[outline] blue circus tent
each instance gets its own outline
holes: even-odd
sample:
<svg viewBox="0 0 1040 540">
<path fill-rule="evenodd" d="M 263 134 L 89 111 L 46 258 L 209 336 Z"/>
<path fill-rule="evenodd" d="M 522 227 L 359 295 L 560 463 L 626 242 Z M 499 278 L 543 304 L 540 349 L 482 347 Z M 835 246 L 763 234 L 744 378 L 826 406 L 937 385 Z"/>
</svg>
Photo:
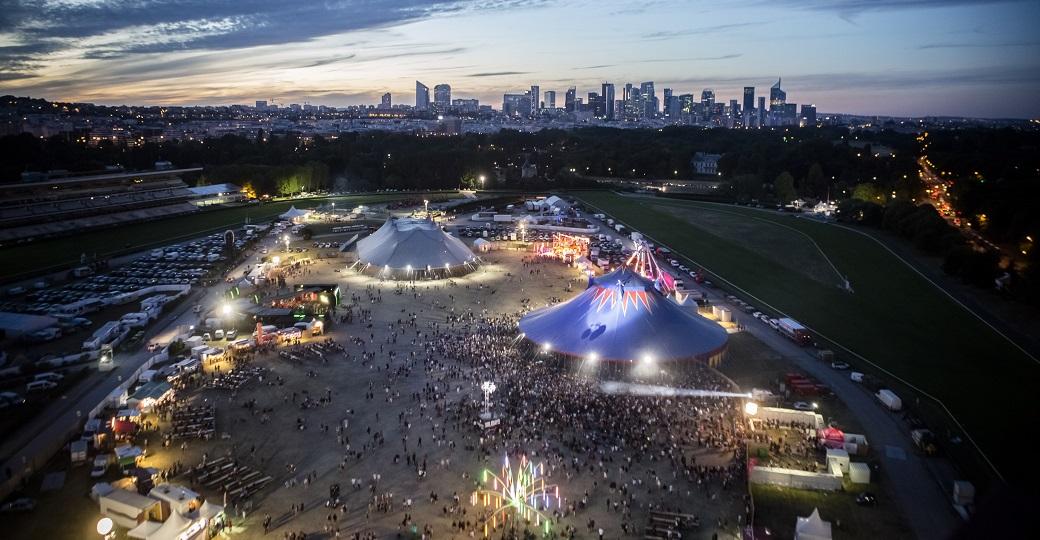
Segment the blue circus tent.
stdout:
<svg viewBox="0 0 1040 540">
<path fill-rule="evenodd" d="M 698 315 L 685 311 L 658 292 L 652 282 L 625 266 L 608 274 L 590 280 L 589 287 L 582 293 L 566 302 L 532 311 L 520 319 L 519 326 L 525 338 L 556 353 L 615 362 L 632 362 L 648 356 L 658 362 L 697 360 L 715 363 L 726 349 L 728 333 L 716 323 Z"/>
</svg>

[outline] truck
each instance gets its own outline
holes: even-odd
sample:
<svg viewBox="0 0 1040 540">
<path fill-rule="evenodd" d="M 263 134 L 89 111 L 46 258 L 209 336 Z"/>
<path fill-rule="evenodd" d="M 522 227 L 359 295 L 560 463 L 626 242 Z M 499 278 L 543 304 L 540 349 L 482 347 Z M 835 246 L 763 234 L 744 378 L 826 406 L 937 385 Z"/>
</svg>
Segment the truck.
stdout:
<svg viewBox="0 0 1040 540">
<path fill-rule="evenodd" d="M 780 318 L 778 321 L 778 329 L 780 333 L 802 346 L 810 344 L 812 340 L 810 333 L 805 327 L 795 320 L 790 318 Z"/>
<path fill-rule="evenodd" d="M 890 389 L 882 389 L 877 392 L 876 396 L 890 411 L 899 411 L 902 407 L 901 399 Z"/>
<path fill-rule="evenodd" d="M 911 436 L 914 443 L 920 451 L 921 450 L 926 456 L 934 456 L 938 451 L 937 441 L 935 435 L 929 430 L 924 428 L 911 430 Z"/>
</svg>

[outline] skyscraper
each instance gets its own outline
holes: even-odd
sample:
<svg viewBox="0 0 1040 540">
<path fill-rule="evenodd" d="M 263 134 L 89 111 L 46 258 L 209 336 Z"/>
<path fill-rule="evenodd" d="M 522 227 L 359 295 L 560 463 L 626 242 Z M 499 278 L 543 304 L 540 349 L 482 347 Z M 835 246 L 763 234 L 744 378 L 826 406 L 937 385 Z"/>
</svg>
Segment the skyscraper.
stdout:
<svg viewBox="0 0 1040 540">
<path fill-rule="evenodd" d="M 255 103 L 255 109 L 260 110 L 265 110 L 268 108 L 268 104 L 266 100 L 257 100 Z"/>
<path fill-rule="evenodd" d="M 601 84 L 601 89 L 605 107 L 605 113 L 604 117 L 608 120 L 615 120 L 616 117 L 615 90 L 614 84 L 605 82 Z"/>
<path fill-rule="evenodd" d="M 415 105 L 416 110 L 424 111 L 429 109 L 430 101 L 430 96 L 429 87 L 416 80 Z"/>
<path fill-rule="evenodd" d="M 816 109 L 815 105 L 811 105 L 803 104 L 801 108 L 800 122 L 800 126 L 805 127 L 816 127 Z"/>
<path fill-rule="evenodd" d="M 743 92 L 743 112 L 746 113 L 750 112 L 754 107 L 755 87 L 744 87 Z"/>
<path fill-rule="evenodd" d="M 757 125 L 760 127 L 765 127 L 766 109 L 765 103 L 766 99 L 763 95 L 758 98 L 758 106 L 756 110 L 757 118 Z"/>
<path fill-rule="evenodd" d="M 537 85 L 531 85 L 530 91 L 531 109 L 533 113 L 537 113 L 541 108 L 539 99 L 541 98 L 540 87 Z"/>
<path fill-rule="evenodd" d="M 568 112 L 576 112 L 576 87 L 570 87 L 567 91 L 565 95 L 565 110 Z"/>
<path fill-rule="evenodd" d="M 382 95 L 381 100 L 379 107 L 381 109 L 392 109 L 392 100 L 391 93 L 387 92 Z"/>
<path fill-rule="evenodd" d="M 659 109 L 654 87 L 654 83 L 651 81 L 641 83 L 640 88 L 640 92 L 643 102 L 643 115 L 647 118 L 655 118 Z"/>
<path fill-rule="evenodd" d="M 663 110 L 664 116 L 670 116 L 672 107 L 673 97 L 673 90 L 669 88 L 663 89 L 664 99 Z"/>
<path fill-rule="evenodd" d="M 503 94 L 503 101 L 502 112 L 509 116 L 529 116 L 531 113 L 531 99 L 528 92 L 523 94 Z"/>
<path fill-rule="evenodd" d="M 555 101 L 556 97 L 556 92 L 551 90 L 544 92 L 544 99 L 546 108 L 555 109 L 556 105 Z"/>
<path fill-rule="evenodd" d="M 778 111 L 783 109 L 786 102 L 786 93 L 781 88 L 781 80 L 779 77 L 778 80 L 770 89 L 770 111 Z"/>
<path fill-rule="evenodd" d="M 439 84 L 434 87 L 434 103 L 443 110 L 449 107 L 451 103 L 451 88 L 449 84 Z"/>
<path fill-rule="evenodd" d="M 714 106 L 715 102 L 715 94 L 713 89 L 703 89 L 701 96 L 701 103 L 705 110 L 710 110 Z"/>
</svg>

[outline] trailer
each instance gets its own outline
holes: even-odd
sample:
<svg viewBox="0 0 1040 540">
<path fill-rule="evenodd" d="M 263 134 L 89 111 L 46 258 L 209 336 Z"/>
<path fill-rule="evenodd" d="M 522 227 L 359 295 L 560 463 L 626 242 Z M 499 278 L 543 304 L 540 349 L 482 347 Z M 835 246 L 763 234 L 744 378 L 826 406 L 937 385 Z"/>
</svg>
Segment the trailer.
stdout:
<svg viewBox="0 0 1040 540">
<path fill-rule="evenodd" d="M 899 411 L 902 407 L 901 399 L 895 393 L 889 389 L 882 389 L 877 392 L 876 396 L 890 411 Z"/>
<path fill-rule="evenodd" d="M 779 332 L 800 345 L 808 345 L 812 340 L 810 333 L 805 327 L 795 320 L 790 318 L 780 318 L 778 321 Z"/>
</svg>

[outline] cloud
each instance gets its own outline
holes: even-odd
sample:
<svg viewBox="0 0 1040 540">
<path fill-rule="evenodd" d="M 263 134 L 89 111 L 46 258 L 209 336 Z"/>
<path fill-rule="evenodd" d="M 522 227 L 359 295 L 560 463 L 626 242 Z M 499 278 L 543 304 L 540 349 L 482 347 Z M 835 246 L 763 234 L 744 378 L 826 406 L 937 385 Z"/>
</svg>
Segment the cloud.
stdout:
<svg viewBox="0 0 1040 540">
<path fill-rule="evenodd" d="M 861 13 L 903 10 L 944 8 L 981 5 L 985 6 L 1001 4 L 1026 2 L 1036 0 L 770 0 L 767 5 L 774 6 L 782 4 L 798 9 L 834 12 L 843 18 L 850 20 Z"/>
<path fill-rule="evenodd" d="M 288 2 L 284 0 L 194 0 L 136 1 L 110 0 L 41 2 L 34 0 L 0 0 L 0 34 L 9 45 L 0 48 L 0 72 L 28 74 L 42 67 L 57 52 L 64 57 L 101 60 L 126 58 L 134 55 L 190 51 L 216 51 L 314 41 L 319 38 L 354 31 L 380 29 L 452 12 L 503 9 L 535 5 L 541 0 L 500 0 L 491 2 L 474 0 L 390 0 Z"/>
<path fill-rule="evenodd" d="M 644 39 L 656 40 L 657 39 L 670 39 L 678 37 L 701 35 L 720 33 L 736 29 L 763 24 L 759 22 L 744 22 L 742 23 L 729 23 L 677 31 L 660 31 L 642 35 Z"/>
<path fill-rule="evenodd" d="M 468 77 L 494 77 L 498 76 L 519 75 L 523 75 L 531 72 L 517 71 L 501 71 L 499 72 L 486 72 L 474 73 L 466 75 Z"/>
<path fill-rule="evenodd" d="M 573 68 L 576 69 L 598 69 L 603 68 L 614 67 L 618 64 L 600 64 L 598 65 L 584 66 Z"/>
<path fill-rule="evenodd" d="M 1040 41 L 1023 41 L 1021 42 L 987 43 L 953 42 L 947 43 L 936 43 L 921 45 L 916 48 L 920 50 L 939 49 L 962 48 L 999 48 L 1022 47 L 1035 47 L 1040 46 Z"/>
</svg>

